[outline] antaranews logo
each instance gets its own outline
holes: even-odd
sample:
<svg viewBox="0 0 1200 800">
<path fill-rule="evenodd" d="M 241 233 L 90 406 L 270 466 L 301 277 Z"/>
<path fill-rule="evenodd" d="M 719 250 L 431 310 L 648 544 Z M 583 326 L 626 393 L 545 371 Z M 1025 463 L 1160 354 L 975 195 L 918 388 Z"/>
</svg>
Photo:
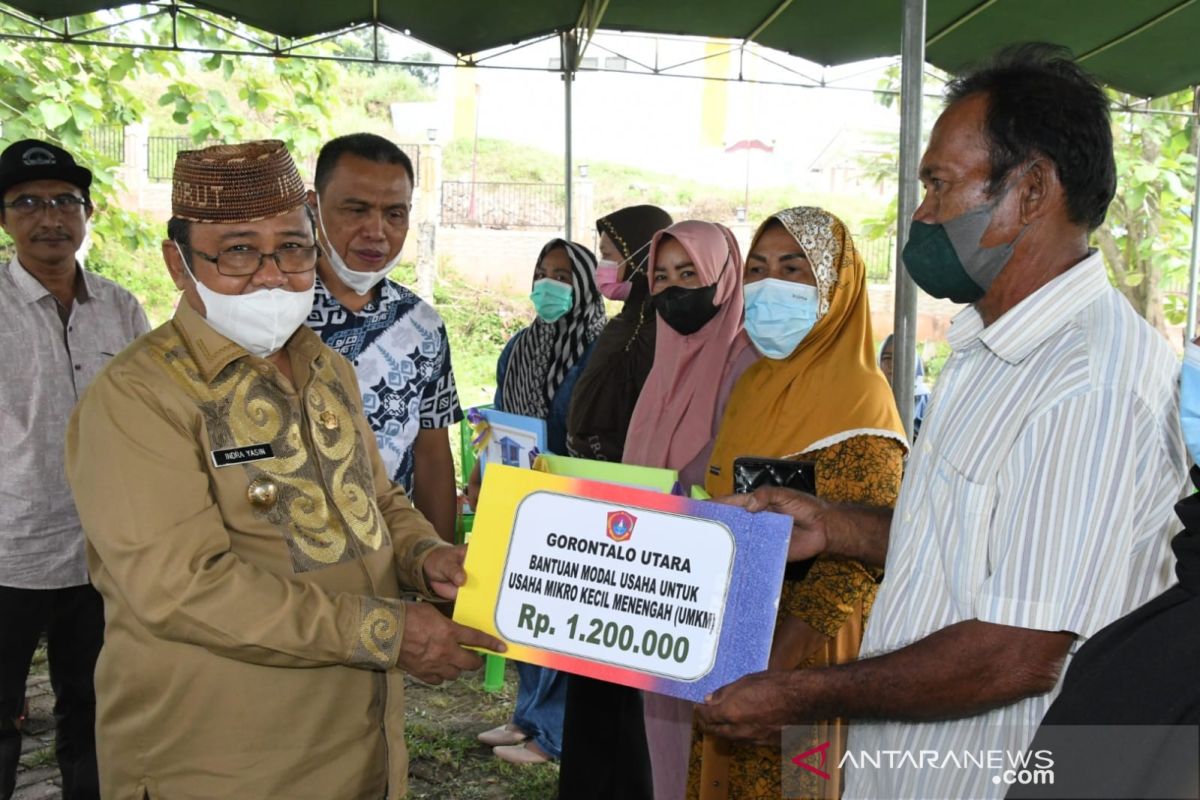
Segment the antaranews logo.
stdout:
<svg viewBox="0 0 1200 800">
<path fill-rule="evenodd" d="M 829 780 L 832 776 L 823 769 L 826 765 L 828 751 L 831 745 L 830 741 L 826 741 L 795 756 L 791 760 L 795 765 L 816 775 L 825 780 Z M 819 765 L 815 766 L 807 760 L 815 755 L 819 757 Z"/>
<path fill-rule="evenodd" d="M 1015 753 L 1008 753 L 1007 766 L 1001 768 L 999 772 L 992 775 L 991 782 L 996 785 L 1050 786 L 1055 784 L 1054 760 L 1050 751 L 1041 749 L 1035 751 L 1022 750 Z"/>
<path fill-rule="evenodd" d="M 992 773 L 992 784 L 1054 785 L 1054 759 L 1050 750 L 964 749 L 924 749 L 918 750 L 888 749 L 884 750 L 847 750 L 839 761 L 837 768 L 899 770 L 905 769 L 926 770 L 985 770 Z"/>
<path fill-rule="evenodd" d="M 959 771 L 982 772 L 993 785 L 1050 786 L 1055 785 L 1054 758 L 1051 750 L 1007 749 L 910 749 L 850 750 L 830 755 L 831 741 L 824 741 L 808 748 L 788 758 L 801 772 L 788 773 L 788 769 L 784 770 L 784 797 L 801 796 L 800 776 L 806 772 L 825 781 L 831 780 L 834 770 L 878 770 L 890 773 L 910 771 L 927 771 L 942 772 Z M 792 747 L 801 743 L 793 740 Z"/>
</svg>

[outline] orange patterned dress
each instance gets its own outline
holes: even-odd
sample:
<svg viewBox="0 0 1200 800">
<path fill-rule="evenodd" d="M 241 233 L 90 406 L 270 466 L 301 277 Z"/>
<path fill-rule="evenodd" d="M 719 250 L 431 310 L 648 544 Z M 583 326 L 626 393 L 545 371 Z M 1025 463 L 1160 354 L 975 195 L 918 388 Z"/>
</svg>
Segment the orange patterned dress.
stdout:
<svg viewBox="0 0 1200 800">
<path fill-rule="evenodd" d="M 796 616 L 829 638 L 827 644 L 797 668 L 821 667 L 856 660 L 867 620 L 882 573 L 849 559 L 821 556 L 801 581 L 784 581 L 778 614 Z M 826 500 L 892 508 L 898 495 L 903 471 L 904 447 L 895 439 L 873 436 L 858 436 L 797 458 L 816 462 L 817 495 Z M 694 731 L 688 779 L 688 800 L 779 800 L 781 796 L 781 753 L 778 745 L 760 746 L 705 737 L 698 729 Z M 847 724 L 838 719 L 812 724 L 811 743 L 832 742 L 826 765 L 837 765 L 846 746 Z M 827 781 L 806 772 L 802 797 L 835 800 L 841 795 L 841 772 L 828 768 L 832 778 Z"/>
</svg>

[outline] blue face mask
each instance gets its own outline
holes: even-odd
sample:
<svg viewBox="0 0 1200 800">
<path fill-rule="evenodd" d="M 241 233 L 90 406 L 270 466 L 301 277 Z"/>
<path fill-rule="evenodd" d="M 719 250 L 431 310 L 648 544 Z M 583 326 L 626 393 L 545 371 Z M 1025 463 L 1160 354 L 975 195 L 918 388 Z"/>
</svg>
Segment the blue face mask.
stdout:
<svg viewBox="0 0 1200 800">
<path fill-rule="evenodd" d="M 771 278 L 745 284 L 745 330 L 755 346 L 765 357 L 778 360 L 786 358 L 793 353 L 817 321 L 819 294 L 816 286 Z"/>
<path fill-rule="evenodd" d="M 553 279 L 545 278 L 535 281 L 530 296 L 538 316 L 543 321 L 549 323 L 555 322 L 563 316 L 573 307 L 573 286 Z"/>
<path fill-rule="evenodd" d="M 1180 403 L 1181 427 L 1187 448 L 1194 462 L 1200 463 L 1200 347 L 1192 343 L 1186 345 L 1181 374 Z"/>
</svg>

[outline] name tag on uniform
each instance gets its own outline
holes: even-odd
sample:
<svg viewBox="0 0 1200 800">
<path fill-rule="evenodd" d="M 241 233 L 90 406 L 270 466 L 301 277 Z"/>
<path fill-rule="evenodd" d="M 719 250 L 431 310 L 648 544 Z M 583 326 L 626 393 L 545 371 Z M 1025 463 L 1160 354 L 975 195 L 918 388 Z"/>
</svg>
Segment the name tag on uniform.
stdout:
<svg viewBox="0 0 1200 800">
<path fill-rule="evenodd" d="M 274 458 L 273 449 L 271 443 L 252 444 L 246 447 L 230 448 L 211 451 L 211 456 L 214 466 L 218 468 L 266 459 Z"/>
</svg>

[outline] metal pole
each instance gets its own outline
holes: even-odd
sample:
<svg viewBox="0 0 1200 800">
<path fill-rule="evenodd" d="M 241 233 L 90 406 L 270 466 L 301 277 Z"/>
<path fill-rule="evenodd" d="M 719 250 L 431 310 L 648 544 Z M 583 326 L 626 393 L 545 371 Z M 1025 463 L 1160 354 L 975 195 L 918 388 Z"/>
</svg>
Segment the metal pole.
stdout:
<svg viewBox="0 0 1200 800">
<path fill-rule="evenodd" d="M 562 33 L 562 78 L 564 82 L 565 118 L 565 229 L 564 236 L 568 241 L 572 239 L 572 200 L 573 190 L 572 167 L 572 86 L 574 75 L 576 49 L 575 34 L 573 30 Z"/>
<path fill-rule="evenodd" d="M 750 174 L 750 149 L 747 148 L 746 153 L 745 176 L 744 206 L 746 218 L 749 219 L 749 196 Z"/>
<path fill-rule="evenodd" d="M 1196 335 L 1196 311 L 1198 274 L 1200 271 L 1200 155 L 1194 166 L 1195 177 L 1194 200 L 1192 211 L 1193 233 L 1189 277 L 1187 317 L 1185 336 L 1187 341 L 1191 341 Z M 1193 131 L 1192 148 L 1194 154 L 1200 154 L 1200 87 L 1194 87 L 1193 112 L 1197 114 L 1193 119 Z"/>
<path fill-rule="evenodd" d="M 921 147 L 923 70 L 925 57 L 926 0 L 904 0 L 903 12 L 901 76 L 901 115 L 896 260 L 896 276 L 894 316 L 893 391 L 902 423 L 911 440 L 913 421 L 917 308 L 917 288 L 902 265 L 901 253 L 907 240 L 909 223 L 919 204 L 919 186 L 917 175 Z"/>
</svg>

